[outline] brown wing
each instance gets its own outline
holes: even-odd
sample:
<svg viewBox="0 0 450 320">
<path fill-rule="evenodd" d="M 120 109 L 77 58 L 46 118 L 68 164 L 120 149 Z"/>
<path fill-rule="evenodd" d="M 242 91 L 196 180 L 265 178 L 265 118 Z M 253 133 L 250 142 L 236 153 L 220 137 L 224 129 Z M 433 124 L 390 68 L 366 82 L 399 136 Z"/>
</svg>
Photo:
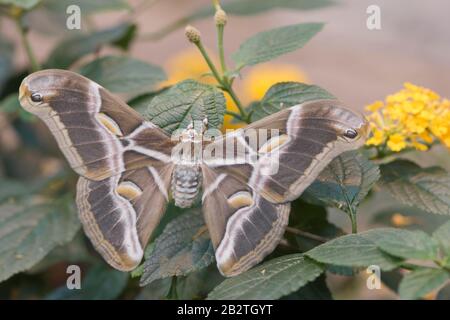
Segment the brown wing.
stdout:
<svg viewBox="0 0 450 320">
<path fill-rule="evenodd" d="M 170 137 L 157 127 L 144 119 L 135 111 L 96 83 L 75 73 L 62 70 L 44 70 L 32 74 L 23 80 L 20 90 L 20 102 L 24 108 L 41 118 L 51 131 L 72 168 L 81 176 L 77 188 L 77 202 L 80 218 L 86 233 L 107 262 L 119 270 L 131 270 L 141 261 L 145 245 L 164 212 L 168 198 L 167 194 L 173 165 L 170 159 L 172 144 Z"/>
<path fill-rule="evenodd" d="M 335 100 L 320 100 L 306 103 L 289 108 L 256 122 L 241 130 L 227 134 L 207 146 L 204 161 L 204 190 L 203 202 L 205 218 L 216 250 L 216 257 L 219 269 L 226 275 L 233 275 L 246 270 L 260 261 L 275 248 L 283 233 L 286 225 L 290 202 L 298 197 L 316 178 L 319 174 L 336 156 L 345 151 L 358 148 L 364 143 L 367 133 L 367 124 L 362 117 L 343 107 Z M 241 206 L 232 206 L 237 201 Z M 229 146 L 235 147 L 230 152 Z"/>
<path fill-rule="evenodd" d="M 222 274 L 226 276 L 233 276 L 247 270 L 259 262 L 276 247 L 283 234 L 288 221 L 290 209 L 290 204 L 274 204 L 259 195 L 250 187 L 231 176 L 224 173 L 218 173 L 204 165 L 203 170 L 204 187 L 203 194 L 203 209 L 207 226 L 214 246 L 217 265 Z"/>
<path fill-rule="evenodd" d="M 168 135 L 158 127 L 145 120 L 134 110 L 96 83 L 78 74 L 69 71 L 52 69 L 35 72 L 24 79 L 20 87 L 20 101 L 23 107 L 43 120 L 57 140 L 59 146 L 72 168 L 80 175 L 92 180 L 101 180 L 127 170 L 161 162 L 169 163 L 171 150 L 173 145 Z M 42 101 L 34 102 L 31 97 L 33 93 L 42 95 Z"/>
</svg>

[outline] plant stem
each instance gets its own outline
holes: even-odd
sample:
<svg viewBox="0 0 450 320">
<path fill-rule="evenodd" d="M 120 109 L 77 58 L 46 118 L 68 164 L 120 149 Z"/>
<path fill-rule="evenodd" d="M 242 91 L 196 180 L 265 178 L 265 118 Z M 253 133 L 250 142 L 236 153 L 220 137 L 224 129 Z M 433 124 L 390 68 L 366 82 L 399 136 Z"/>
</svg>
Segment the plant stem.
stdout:
<svg viewBox="0 0 450 320">
<path fill-rule="evenodd" d="M 354 209 L 350 204 L 348 207 L 349 208 L 349 212 L 348 213 L 351 221 L 352 233 L 354 234 L 358 233 L 357 228 L 357 222 L 356 213 Z"/>
<path fill-rule="evenodd" d="M 200 40 L 199 42 L 194 43 L 201 53 L 212 73 L 221 87 L 228 93 L 236 105 L 239 111 L 241 119 L 249 124 L 249 116 L 244 109 L 239 99 L 232 88 L 232 87 L 228 81 L 220 75 L 217 69 L 211 60 L 204 47 Z"/>
<path fill-rule="evenodd" d="M 22 43 L 26 51 L 27 56 L 31 66 L 33 72 L 36 71 L 40 70 L 41 68 L 35 56 L 32 48 L 27 36 L 27 32 L 24 27 L 21 21 L 21 17 L 17 17 L 15 21 L 16 21 L 16 25 L 18 29 L 21 36 Z"/>
<path fill-rule="evenodd" d="M 242 118 L 241 114 L 231 111 L 227 111 L 229 110 L 225 111 L 225 114 L 232 116 L 238 119 L 238 120 L 246 122 L 247 120 L 243 118 Z"/>
<path fill-rule="evenodd" d="M 211 60 L 204 47 L 200 40 L 199 42 L 195 43 L 197 47 L 201 53 L 212 73 L 218 82 L 221 86 L 225 87 L 221 77 L 218 71 L 215 66 Z"/>
<path fill-rule="evenodd" d="M 297 235 L 306 238 L 324 243 L 330 240 L 326 238 L 309 232 L 301 230 L 291 227 L 287 226 L 289 227 L 286 227 L 286 231 L 295 235 Z"/>
<path fill-rule="evenodd" d="M 218 37 L 217 39 L 218 43 L 217 44 L 219 53 L 219 57 L 221 65 L 222 72 L 224 75 L 224 80 L 228 82 L 226 77 L 225 74 L 227 70 L 225 59 L 223 42 L 224 34 L 224 25 L 218 25 L 217 28 Z"/>
</svg>

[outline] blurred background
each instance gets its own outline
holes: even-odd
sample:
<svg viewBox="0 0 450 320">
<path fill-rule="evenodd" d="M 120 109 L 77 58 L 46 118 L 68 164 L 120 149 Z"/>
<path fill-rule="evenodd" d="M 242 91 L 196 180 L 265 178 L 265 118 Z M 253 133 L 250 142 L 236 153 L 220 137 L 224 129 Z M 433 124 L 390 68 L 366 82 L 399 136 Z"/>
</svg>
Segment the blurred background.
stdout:
<svg viewBox="0 0 450 320">
<path fill-rule="evenodd" d="M 277 59 L 272 63 L 289 64 L 290 69 L 300 70 L 310 82 L 322 86 L 353 108 L 359 108 L 390 93 L 399 89 L 405 81 L 431 88 L 443 96 L 448 96 L 450 88 L 450 41 L 448 31 L 450 27 L 449 11 L 450 2 L 442 0 L 430 0 L 425 4 L 420 0 L 340 0 L 336 5 L 317 10 L 301 11 L 278 9 L 251 16 L 230 16 L 225 35 L 225 50 L 228 56 L 237 49 L 242 41 L 257 32 L 285 25 L 304 22 L 326 22 L 325 28 L 302 49 Z M 138 8 L 134 20 L 138 25 L 138 38 L 131 47 L 131 56 L 136 57 L 169 68 L 171 60 L 182 52 L 193 48 L 184 37 L 183 26 L 159 40 L 150 40 L 153 33 L 203 7 L 212 5 L 209 0 L 189 1 L 185 0 L 143 1 L 151 4 L 142 7 L 142 1 L 131 0 L 129 4 Z M 30 36 L 38 58 L 43 59 L 48 55 L 56 41 L 55 34 L 61 37 L 68 33 L 62 24 L 61 30 L 55 29 L 55 23 L 36 11 L 34 19 L 39 20 L 39 25 L 47 34 L 32 30 Z M 129 14 L 125 11 L 116 11 L 108 13 L 100 13 L 92 16 L 90 22 L 97 28 L 114 25 Z M 201 31 L 206 47 L 215 48 L 215 29 L 212 19 L 202 19 L 192 23 Z M 378 5 L 381 10 L 381 30 L 367 30 L 366 23 L 368 16 L 366 10 L 370 5 Z M 20 38 L 13 22 L 2 18 L 0 29 L 20 46 Z M 27 60 L 24 50 L 19 50 L 14 62 L 18 68 L 24 66 Z M 248 69 L 243 70 L 243 77 L 252 70 Z"/>
<path fill-rule="evenodd" d="M 305 22 L 326 22 L 324 29 L 300 50 L 282 56 L 271 62 L 242 70 L 242 78 L 235 81 L 236 90 L 245 104 L 261 98 L 269 87 L 276 82 L 291 80 L 319 85 L 329 91 L 352 109 L 363 111 L 365 106 L 401 89 L 405 81 L 432 89 L 444 97 L 450 96 L 450 18 L 450 2 L 442 0 L 431 0 L 426 2 L 419 0 L 336 0 L 334 5 L 314 10 L 299 10 L 276 8 L 249 16 L 229 15 L 225 35 L 225 56 L 230 57 L 244 40 L 258 32 L 281 26 Z M 211 81 L 202 77 L 208 70 L 201 57 L 184 36 L 184 27 L 188 22 L 200 30 L 204 44 L 215 58 L 216 34 L 213 18 L 209 16 L 189 22 L 186 18 L 196 12 L 212 5 L 210 0 L 146 0 L 129 0 L 130 8 L 97 12 L 82 21 L 82 32 L 103 29 L 116 25 L 120 22 L 131 21 L 137 24 L 137 36 L 126 53 L 133 57 L 163 67 L 169 79 L 160 86 L 171 84 L 187 78 L 197 78 L 203 81 Z M 44 62 L 56 44 L 78 31 L 68 31 L 65 26 L 65 14 L 55 14 L 38 7 L 27 16 L 29 27 L 28 38 L 38 61 Z M 365 274 L 355 277 L 344 277 L 332 275 L 327 280 L 336 298 L 393 298 L 397 297 L 388 289 L 369 291 L 364 288 Z M 19 31 L 14 21 L 0 16 L 0 36 L 9 39 L 15 48 L 13 60 L 3 60 L 2 72 L 26 73 L 29 62 Z M 21 159 L 5 155 L 19 145 L 13 131 L 3 130 L 0 135 L 0 150 L 8 161 L 16 166 L 12 171 L 22 168 L 11 176 L 27 177 L 37 170 L 32 166 L 21 166 L 35 157 L 36 150 L 20 151 Z M 360 229 L 364 230 L 371 220 L 371 213 L 376 205 L 377 211 L 394 204 L 374 198 L 360 208 Z M 53 174 L 63 166 L 57 152 L 40 163 L 40 172 L 42 176 Z M 366 25 L 369 15 L 366 11 L 370 5 L 377 5 L 381 10 L 381 30 L 369 30 Z M 348 222 L 345 215 L 331 211 L 330 221 L 348 231 Z M 83 58 L 77 64 L 92 60 L 92 56 L 121 52 L 109 46 Z M 448 165 L 438 157 L 420 154 L 422 163 Z M 6 128 L 11 125 L 0 112 L 0 126 Z M 17 85 L 0 92 L 4 97 L 17 89 Z M 433 217 L 431 230 L 441 222 Z M 52 139 L 44 144 L 54 144 Z M 6 81 L 6 77 L 0 77 L 0 81 Z M 42 127 L 41 132 L 48 132 Z"/>
</svg>

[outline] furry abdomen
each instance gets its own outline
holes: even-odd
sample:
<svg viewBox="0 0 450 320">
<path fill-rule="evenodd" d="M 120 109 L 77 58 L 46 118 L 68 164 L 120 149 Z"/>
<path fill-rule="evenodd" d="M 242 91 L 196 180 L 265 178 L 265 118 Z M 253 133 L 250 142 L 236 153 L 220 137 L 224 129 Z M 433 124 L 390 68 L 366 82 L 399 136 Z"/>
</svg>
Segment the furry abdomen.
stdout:
<svg viewBox="0 0 450 320">
<path fill-rule="evenodd" d="M 175 202 L 175 205 L 181 208 L 187 208 L 192 206 L 196 199 L 199 193 L 201 186 L 201 173 L 199 165 L 176 165 L 172 177 L 172 186 L 171 184 L 172 195 Z"/>
</svg>

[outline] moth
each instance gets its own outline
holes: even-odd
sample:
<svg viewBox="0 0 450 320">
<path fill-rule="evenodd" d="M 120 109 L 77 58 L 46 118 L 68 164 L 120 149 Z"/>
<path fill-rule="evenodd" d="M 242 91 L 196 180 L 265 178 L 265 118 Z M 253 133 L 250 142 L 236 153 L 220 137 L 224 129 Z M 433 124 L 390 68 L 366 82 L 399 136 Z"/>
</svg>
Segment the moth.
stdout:
<svg viewBox="0 0 450 320">
<path fill-rule="evenodd" d="M 337 100 L 315 100 L 284 109 L 238 130 L 204 141 L 204 129 L 198 130 L 191 124 L 175 139 L 98 84 L 73 72 L 61 70 L 43 70 L 27 76 L 20 86 L 19 100 L 23 107 L 43 120 L 52 133 L 73 170 L 80 176 L 77 185 L 76 201 L 80 218 L 85 232 L 96 249 L 111 266 L 119 270 L 128 271 L 136 268 L 142 259 L 145 246 L 165 211 L 168 203 L 172 198 L 178 207 L 190 207 L 196 200 L 201 202 L 205 221 L 214 247 L 218 269 L 224 276 L 234 276 L 251 268 L 272 252 L 281 239 L 288 221 L 291 202 L 299 197 L 333 159 L 344 151 L 355 149 L 362 145 L 367 137 L 368 127 L 363 117 L 344 107 Z M 209 157 L 197 158 L 196 152 L 183 151 L 179 161 L 174 161 L 173 150 L 192 145 L 200 151 L 210 150 Z M 249 143 L 249 133 L 255 131 L 271 132 L 256 148 Z M 276 155 L 277 170 L 265 172 L 274 155 Z M 202 115 L 198 115 L 205 128 L 207 119 Z M 223 145 L 235 146 L 231 154 Z"/>
</svg>

